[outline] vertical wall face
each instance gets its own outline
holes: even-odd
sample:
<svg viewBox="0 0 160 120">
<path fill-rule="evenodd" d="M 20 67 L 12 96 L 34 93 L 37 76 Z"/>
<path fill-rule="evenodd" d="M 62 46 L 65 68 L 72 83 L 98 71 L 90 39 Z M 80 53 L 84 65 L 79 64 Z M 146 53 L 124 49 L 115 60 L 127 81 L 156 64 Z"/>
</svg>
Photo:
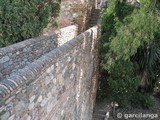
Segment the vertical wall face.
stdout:
<svg viewBox="0 0 160 120">
<path fill-rule="evenodd" d="M 96 47 L 98 39 L 98 27 L 94 27 L 76 37 L 70 41 L 53 50 L 27 66 L 15 74 L 10 76 L 10 78 L 3 80 L 0 84 L 0 114 L 1 120 L 15 119 L 26 120 L 30 119 L 37 120 L 91 120 L 92 116 L 93 106 L 96 93 L 97 73 L 97 47 Z"/>
<path fill-rule="evenodd" d="M 78 24 L 79 29 L 79 33 L 85 30 L 86 29 L 85 27 L 88 22 L 90 18 L 92 9 L 94 9 L 95 4 L 95 0 L 62 0 L 61 7 L 61 9 L 59 18 L 58 22 L 59 20 L 59 26 L 60 28 L 63 27 L 74 24 Z"/>
</svg>

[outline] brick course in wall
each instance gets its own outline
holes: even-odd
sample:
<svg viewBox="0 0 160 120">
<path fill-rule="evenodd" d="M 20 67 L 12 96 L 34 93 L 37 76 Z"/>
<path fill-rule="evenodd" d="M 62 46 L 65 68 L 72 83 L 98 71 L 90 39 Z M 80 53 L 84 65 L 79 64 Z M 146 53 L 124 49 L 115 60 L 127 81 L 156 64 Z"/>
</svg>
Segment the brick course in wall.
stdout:
<svg viewBox="0 0 160 120">
<path fill-rule="evenodd" d="M 9 77 L 9 78 L 4 80 L 0 82 L 0 120 L 12 120 L 14 119 L 19 120 L 91 120 L 92 118 L 93 106 L 95 98 L 96 93 L 97 77 L 97 53 L 98 31 L 99 31 L 97 25 L 81 34 L 57 48 L 42 56 L 41 57 Z"/>
<path fill-rule="evenodd" d="M 35 60 L 39 58 L 43 55 L 47 53 L 61 45 L 75 37 L 77 35 L 77 31 L 78 31 L 77 25 L 72 25 L 67 27 L 66 27 L 56 31 L 53 33 L 49 33 L 44 35 L 40 37 L 30 39 L 13 45 L 5 47 L 6 48 L 0 48 L 0 81 L 1 81 L 6 78 L 12 73 L 14 74 L 18 69 L 22 69 L 25 66 L 31 63 Z"/>
</svg>

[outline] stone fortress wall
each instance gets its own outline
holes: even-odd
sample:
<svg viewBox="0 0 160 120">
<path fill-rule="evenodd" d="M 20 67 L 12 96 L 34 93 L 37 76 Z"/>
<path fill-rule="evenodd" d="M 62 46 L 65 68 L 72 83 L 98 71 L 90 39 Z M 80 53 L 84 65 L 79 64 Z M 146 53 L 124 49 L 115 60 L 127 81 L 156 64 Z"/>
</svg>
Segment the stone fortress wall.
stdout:
<svg viewBox="0 0 160 120">
<path fill-rule="evenodd" d="M 43 36 L 30 39 L 16 44 L 8 46 L 4 48 L 0 48 L 0 81 L 10 76 L 12 72 L 13 75 L 18 69 L 22 69 L 25 66 L 31 63 L 35 60 L 39 58 L 43 55 L 56 48 L 69 40 L 73 38 L 77 35 L 78 28 L 77 25 L 73 25 L 66 27 L 56 31 L 54 33 L 50 33 L 43 35 Z"/>
<path fill-rule="evenodd" d="M 97 85 L 98 69 L 98 50 L 97 46 L 99 33 L 99 27 L 95 26 L 86 31 L 86 25 L 88 22 L 91 15 L 92 10 L 94 7 L 95 0 L 63 0 L 61 4 L 61 10 L 59 18 L 59 28 L 63 28 L 51 33 L 47 33 L 40 37 L 33 38 L 10 46 L 4 48 L 0 48 L 0 120 L 91 120 L 92 116 L 93 108 L 96 96 Z"/>
<path fill-rule="evenodd" d="M 98 71 L 97 62 L 97 46 L 99 30 L 97 26 L 95 26 L 70 40 L 69 37 L 72 37 L 77 33 L 76 26 L 70 26 L 65 34 L 62 34 L 63 37 L 57 42 L 57 34 L 55 33 L 50 35 L 50 34 L 40 37 L 31 39 L 5 48 L 0 49 L 1 53 L 1 66 L 5 66 L 5 62 L 9 63 L 10 60 L 15 59 L 21 59 L 16 61 L 20 63 L 23 62 L 22 58 L 29 59 L 33 54 L 37 55 L 31 62 L 27 64 L 22 68 L 17 68 L 16 72 L 11 74 L 5 79 L 0 82 L 0 119 L 3 120 L 70 120 L 91 120 L 92 118 L 93 107 L 95 99 L 97 86 L 97 75 Z M 71 30 L 72 28 L 73 36 L 65 37 L 66 36 L 71 35 Z M 69 41 L 64 43 L 63 42 L 62 38 Z M 11 57 L 9 56 L 14 56 L 17 58 Z M 28 53 L 24 52 L 28 50 Z M 12 63 L 14 64 L 14 60 Z M 5 52 L 6 54 L 2 53 Z"/>
</svg>

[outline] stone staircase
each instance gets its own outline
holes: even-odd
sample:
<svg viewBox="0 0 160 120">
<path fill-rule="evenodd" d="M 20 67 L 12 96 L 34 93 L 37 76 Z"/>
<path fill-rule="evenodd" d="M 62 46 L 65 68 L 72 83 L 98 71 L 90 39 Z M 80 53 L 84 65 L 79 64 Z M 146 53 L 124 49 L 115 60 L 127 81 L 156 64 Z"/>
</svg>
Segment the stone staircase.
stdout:
<svg viewBox="0 0 160 120">
<path fill-rule="evenodd" d="M 94 111 L 92 120 L 104 120 L 104 119 L 106 115 L 106 111 L 102 110 L 96 110 L 98 111 Z"/>
<path fill-rule="evenodd" d="M 90 20 L 87 28 L 89 29 L 90 28 L 96 25 L 97 25 L 98 21 L 99 21 L 100 15 L 101 10 L 99 9 L 94 9 L 91 15 L 91 19 Z"/>
<path fill-rule="evenodd" d="M 110 105 L 106 105 L 103 109 L 94 110 L 93 113 L 93 115 L 92 120 L 112 120 L 113 119 L 109 118 L 110 114 L 111 114 L 112 108 Z M 105 118 L 106 116 L 106 119 Z M 107 118 L 108 116 L 108 119 Z"/>
</svg>

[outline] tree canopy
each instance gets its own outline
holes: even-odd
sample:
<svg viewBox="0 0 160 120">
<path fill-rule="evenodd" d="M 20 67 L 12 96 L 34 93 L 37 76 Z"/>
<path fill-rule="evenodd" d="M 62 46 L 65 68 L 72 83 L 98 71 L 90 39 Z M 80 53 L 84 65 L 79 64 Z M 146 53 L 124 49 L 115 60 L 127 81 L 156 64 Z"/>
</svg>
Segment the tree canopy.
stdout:
<svg viewBox="0 0 160 120">
<path fill-rule="evenodd" d="M 123 62 L 124 63 L 128 64 L 128 62 L 132 62 L 136 67 L 131 77 L 129 74 L 124 74 L 128 80 L 133 78 L 133 76 L 137 76 L 139 78 L 140 82 L 138 86 L 142 88 L 146 91 L 152 90 L 157 80 L 157 77 L 160 73 L 160 15 L 160 1 L 156 0 L 140 0 L 140 4 L 138 5 L 128 3 L 127 0 L 111 0 L 103 9 L 101 20 L 101 32 L 100 55 L 100 63 L 101 67 L 100 72 L 100 88 L 99 90 L 101 94 L 103 91 L 107 91 L 107 87 L 104 87 L 104 84 L 110 88 L 111 83 L 109 85 L 108 82 L 114 82 L 125 84 L 130 85 L 126 82 L 123 82 L 124 79 L 116 79 L 111 75 L 119 73 L 112 73 L 118 71 L 121 73 L 121 67 L 127 67 L 123 70 L 126 71 L 132 66 L 123 66 Z M 111 70 L 116 66 L 118 67 L 116 71 Z M 110 76 L 108 81 L 106 75 Z M 121 87 L 120 85 L 116 87 L 118 91 L 118 87 Z M 100 95 L 105 96 L 104 93 Z M 122 65 L 116 65 L 120 63 Z M 122 73 L 121 75 L 123 75 L 123 71 Z M 107 94 L 107 92 L 103 92 L 105 93 Z M 134 87 L 134 81 L 133 84 Z"/>
</svg>

